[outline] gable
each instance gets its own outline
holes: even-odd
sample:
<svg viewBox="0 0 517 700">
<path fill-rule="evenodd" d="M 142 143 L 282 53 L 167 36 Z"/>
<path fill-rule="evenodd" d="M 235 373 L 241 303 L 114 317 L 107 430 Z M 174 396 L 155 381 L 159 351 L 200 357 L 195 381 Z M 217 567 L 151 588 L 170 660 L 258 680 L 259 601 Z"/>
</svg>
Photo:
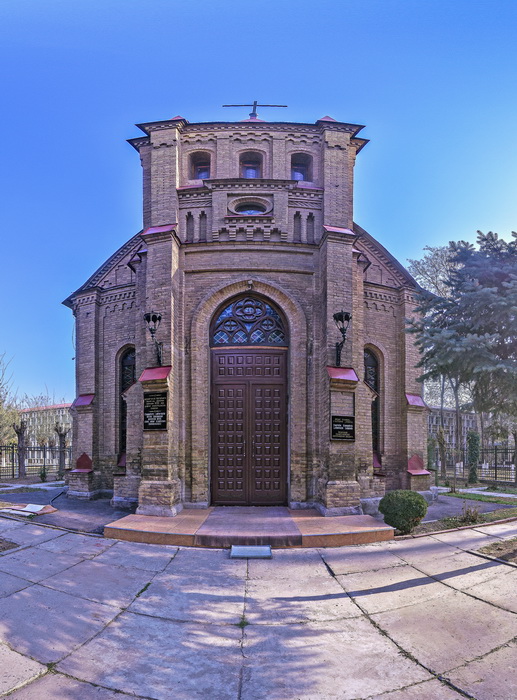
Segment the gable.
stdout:
<svg viewBox="0 0 517 700">
<path fill-rule="evenodd" d="M 365 272 L 365 281 L 369 283 L 395 288 L 399 288 L 403 286 L 408 286 L 418 289 L 419 285 L 399 261 L 366 231 L 354 223 L 354 232 L 357 236 L 354 246 L 357 250 L 361 251 L 368 259 L 370 263 Z"/>
<path fill-rule="evenodd" d="M 93 288 L 108 289 L 112 287 L 134 284 L 134 273 L 129 264 L 137 252 L 145 247 L 139 232 L 123 245 L 102 265 L 97 270 L 89 279 L 63 302 L 64 305 L 71 307 L 73 299 L 77 294 L 81 293 Z"/>
</svg>

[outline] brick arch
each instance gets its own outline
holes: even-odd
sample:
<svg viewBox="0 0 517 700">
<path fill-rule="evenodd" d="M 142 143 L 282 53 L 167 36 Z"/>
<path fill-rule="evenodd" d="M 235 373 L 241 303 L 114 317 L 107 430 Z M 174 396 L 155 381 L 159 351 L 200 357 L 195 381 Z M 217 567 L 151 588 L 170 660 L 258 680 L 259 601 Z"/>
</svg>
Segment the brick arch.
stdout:
<svg viewBox="0 0 517 700">
<path fill-rule="evenodd" d="M 251 281 L 247 277 L 213 289 L 193 309 L 190 321 L 191 340 L 190 362 L 191 368 L 190 395 L 191 475 L 191 496 L 193 502 L 205 503 L 209 501 L 210 450 L 210 360 L 209 331 L 212 318 L 221 305 L 242 293 L 255 293 L 272 301 L 282 311 L 288 326 L 290 342 L 288 379 L 290 400 L 289 425 L 290 492 L 288 500 L 305 501 L 305 456 L 307 452 L 307 357 L 307 319 L 300 305 L 284 290 L 265 280 L 255 278 Z"/>
</svg>

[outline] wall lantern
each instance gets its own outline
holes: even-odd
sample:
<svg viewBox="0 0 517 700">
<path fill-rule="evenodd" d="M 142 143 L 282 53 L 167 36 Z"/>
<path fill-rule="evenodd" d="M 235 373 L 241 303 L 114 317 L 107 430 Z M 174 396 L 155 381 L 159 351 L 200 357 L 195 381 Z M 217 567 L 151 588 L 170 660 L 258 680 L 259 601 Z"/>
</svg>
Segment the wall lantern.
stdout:
<svg viewBox="0 0 517 700">
<path fill-rule="evenodd" d="M 336 342 L 336 366 L 339 367 L 341 366 L 341 352 L 345 342 L 346 338 L 347 331 L 352 317 L 352 313 L 346 312 L 342 311 L 336 313 L 332 316 L 337 327 L 341 334 L 342 338 L 341 342 Z"/>
<path fill-rule="evenodd" d="M 143 317 L 146 323 L 152 339 L 155 345 L 158 366 L 162 366 L 162 344 L 157 341 L 155 336 L 158 329 L 160 325 L 162 317 L 160 313 L 152 311 L 144 313 Z"/>
</svg>

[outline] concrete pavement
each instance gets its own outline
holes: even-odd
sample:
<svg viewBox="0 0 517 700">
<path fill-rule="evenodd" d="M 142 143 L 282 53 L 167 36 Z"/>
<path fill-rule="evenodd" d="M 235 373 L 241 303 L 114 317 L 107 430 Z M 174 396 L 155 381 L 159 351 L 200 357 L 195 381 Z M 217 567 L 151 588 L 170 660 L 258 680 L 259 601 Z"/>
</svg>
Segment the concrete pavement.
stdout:
<svg viewBox="0 0 517 700">
<path fill-rule="evenodd" d="M 21 700 L 121 700 L 125 697 L 159 700 L 203 698 L 210 700 L 318 700 L 323 699 L 450 700 L 468 697 L 478 700 L 515 700 L 517 694 L 517 568 L 478 557 L 471 552 L 499 538 L 517 537 L 517 523 L 504 523 L 419 538 L 369 545 L 316 550 L 274 550 L 273 560 L 229 560 L 227 551 L 137 544 L 59 530 L 29 522 L 0 518 L 0 536 L 19 546 L 0 555 L 0 696 Z"/>
</svg>

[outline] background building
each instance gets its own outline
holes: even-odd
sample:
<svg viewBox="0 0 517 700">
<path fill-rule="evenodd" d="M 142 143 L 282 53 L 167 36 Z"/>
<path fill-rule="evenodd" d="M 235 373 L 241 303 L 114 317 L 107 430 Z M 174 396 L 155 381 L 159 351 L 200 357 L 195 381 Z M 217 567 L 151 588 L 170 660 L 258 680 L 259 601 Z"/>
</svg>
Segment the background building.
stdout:
<svg viewBox="0 0 517 700">
<path fill-rule="evenodd" d="M 316 505 L 324 515 L 360 511 L 361 499 L 382 495 L 386 488 L 427 488 L 429 476 L 423 467 L 427 426 L 416 364 L 419 355 L 405 329 L 405 319 L 413 313 L 416 284 L 409 274 L 374 238 L 353 222 L 353 176 L 355 157 L 367 142 L 357 135 L 362 127 L 325 117 L 312 124 L 261 121 L 254 114 L 241 122 L 190 123 L 182 117 L 139 125 L 143 136 L 129 140 L 139 154 L 143 169 L 143 230 L 131 238 L 89 280 L 65 301 L 75 314 L 77 329 L 77 397 L 74 403 L 74 460 L 79 468 L 71 473 L 69 494 L 86 497 L 112 492 L 115 505 L 137 503 L 140 514 L 173 515 L 183 508 L 216 505 Z M 336 318 L 344 330 L 353 314 L 339 362 L 335 344 L 343 339 Z"/>
<path fill-rule="evenodd" d="M 72 418 L 70 412 L 71 404 L 65 403 L 46 406 L 22 409 L 19 411 L 20 417 L 27 423 L 26 442 L 27 446 L 53 446 L 58 444 L 58 437 L 54 429 L 57 423 L 70 431 L 67 436 L 67 441 L 70 445 L 72 438 Z"/>
</svg>

